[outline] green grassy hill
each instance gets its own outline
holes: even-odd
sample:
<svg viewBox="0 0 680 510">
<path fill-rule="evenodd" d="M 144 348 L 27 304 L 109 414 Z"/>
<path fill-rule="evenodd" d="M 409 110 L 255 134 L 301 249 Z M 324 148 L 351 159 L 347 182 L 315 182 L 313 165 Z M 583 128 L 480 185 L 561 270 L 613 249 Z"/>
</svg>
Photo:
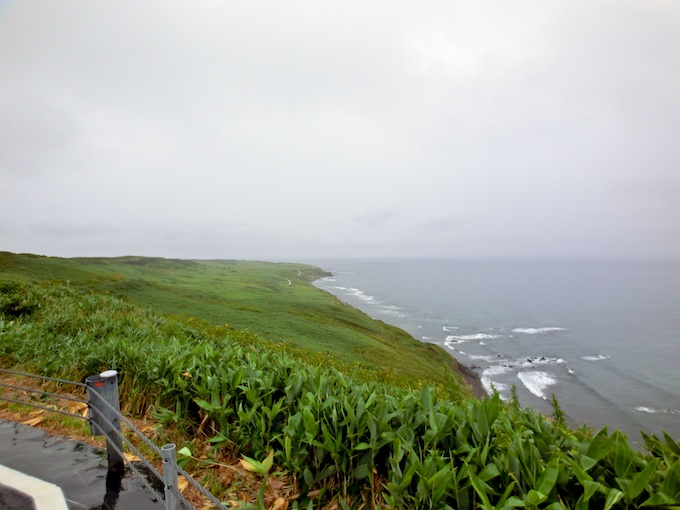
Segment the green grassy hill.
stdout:
<svg viewBox="0 0 680 510">
<path fill-rule="evenodd" d="M 452 395 L 469 392 L 454 359 L 439 347 L 417 341 L 404 331 L 370 317 L 310 284 L 326 274 L 322 269 L 300 264 L 226 260 L 202 261 L 139 257 L 97 258 L 77 258 L 69 259 L 0 252 L 0 281 L 39 282 L 43 284 L 67 284 L 81 290 L 117 296 L 137 305 L 166 315 L 203 320 L 213 325 L 236 330 L 246 329 L 276 343 L 284 343 L 290 346 L 290 352 L 317 364 L 337 366 L 346 371 L 359 372 L 366 378 L 404 386 L 417 386 L 423 383 L 435 384 Z"/>
<path fill-rule="evenodd" d="M 680 442 L 668 436 L 643 436 L 647 452 L 635 451 L 621 431 L 569 429 L 556 402 L 554 415 L 546 417 L 514 401 L 503 403 L 498 395 L 480 400 L 466 397 L 452 374 L 450 358 L 443 351 L 423 345 L 394 328 L 372 320 L 308 283 L 323 273 L 310 266 L 233 261 L 184 261 L 130 257 L 111 259 L 62 259 L 0 253 L 0 366 L 74 381 L 110 368 L 118 369 L 121 406 L 128 415 L 155 419 L 155 441 L 178 443 L 185 468 L 233 508 L 264 509 L 465 509 L 506 510 L 514 508 L 558 510 L 657 508 L 680 509 Z M 37 397 L 44 404 L 58 405 L 45 393 Z M 0 409 L 15 405 L 0 401 Z"/>
</svg>

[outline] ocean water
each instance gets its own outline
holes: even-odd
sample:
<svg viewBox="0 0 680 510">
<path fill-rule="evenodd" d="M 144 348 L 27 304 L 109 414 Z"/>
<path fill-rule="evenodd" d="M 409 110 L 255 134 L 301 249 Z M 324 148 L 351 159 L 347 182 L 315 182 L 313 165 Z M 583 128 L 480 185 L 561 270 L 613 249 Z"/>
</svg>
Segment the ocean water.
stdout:
<svg viewBox="0 0 680 510">
<path fill-rule="evenodd" d="M 641 443 L 640 430 L 658 434 L 663 430 L 680 439 L 680 263 L 624 262 L 493 262 L 412 260 L 314 261 L 334 275 L 317 281 L 316 285 L 376 318 L 402 328 L 418 339 L 442 346 L 462 363 L 475 368 L 488 392 L 496 390 L 507 399 L 514 384 L 522 404 L 546 413 L 553 412 L 549 401 L 554 392 L 571 424 L 623 430 L 634 443 Z"/>
</svg>

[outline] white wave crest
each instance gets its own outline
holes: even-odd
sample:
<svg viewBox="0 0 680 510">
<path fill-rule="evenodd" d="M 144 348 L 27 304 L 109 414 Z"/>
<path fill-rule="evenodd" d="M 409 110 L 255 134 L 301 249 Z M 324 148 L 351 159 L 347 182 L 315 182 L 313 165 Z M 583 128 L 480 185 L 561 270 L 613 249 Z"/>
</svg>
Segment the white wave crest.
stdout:
<svg viewBox="0 0 680 510">
<path fill-rule="evenodd" d="M 499 383 L 492 380 L 492 378 L 507 373 L 512 368 L 501 365 L 487 367 L 483 372 L 480 378 L 480 381 L 485 391 L 489 395 L 493 395 L 494 390 L 501 392 L 509 390 L 509 385 L 504 383 Z"/>
<path fill-rule="evenodd" d="M 605 360 L 610 358 L 610 356 L 598 355 L 596 356 L 586 356 L 582 357 L 583 360 L 590 361 L 600 361 Z"/>
<path fill-rule="evenodd" d="M 490 363 L 494 362 L 497 363 L 500 361 L 498 357 L 499 356 L 491 355 L 473 355 L 467 354 L 468 358 L 475 360 L 481 360 Z"/>
<path fill-rule="evenodd" d="M 533 394 L 540 398 L 547 399 L 544 392 L 549 386 L 555 385 L 558 382 L 547 373 L 540 371 L 532 371 L 530 372 L 519 372 L 517 375 L 526 388 Z"/>
<path fill-rule="evenodd" d="M 452 326 L 443 326 L 443 331 L 449 332 L 454 331 L 459 329 L 458 327 Z"/>
<path fill-rule="evenodd" d="M 543 327 L 539 328 L 516 328 L 511 331 L 517 333 L 521 333 L 529 335 L 542 334 L 555 331 L 565 331 L 565 328 L 557 327 Z"/>
<path fill-rule="evenodd" d="M 663 409 L 657 409 L 646 407 L 641 406 L 634 409 L 638 411 L 652 414 L 680 414 L 680 410 L 676 409 L 667 408 Z"/>
<path fill-rule="evenodd" d="M 519 358 L 514 360 L 514 365 L 521 368 L 525 368 L 540 365 L 557 365 L 567 363 L 564 359 L 560 358 L 548 357 L 542 356 L 540 357 L 535 357 Z"/>
<path fill-rule="evenodd" d="M 446 340 L 452 342 L 457 343 L 464 342 L 472 340 L 476 340 L 495 339 L 500 338 L 500 335 L 480 333 L 475 334 L 465 335 L 451 335 L 446 337 Z"/>
</svg>

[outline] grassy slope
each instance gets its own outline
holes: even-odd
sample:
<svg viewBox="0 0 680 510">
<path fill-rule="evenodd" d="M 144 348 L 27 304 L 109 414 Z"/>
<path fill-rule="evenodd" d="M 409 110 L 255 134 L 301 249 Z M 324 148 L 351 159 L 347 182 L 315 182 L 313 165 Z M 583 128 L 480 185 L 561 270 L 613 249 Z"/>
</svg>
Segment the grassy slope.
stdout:
<svg viewBox="0 0 680 510">
<path fill-rule="evenodd" d="M 316 276 L 309 267 L 285 264 L 168 261 L 133 258 L 72 260 L 0 254 L 0 364 L 72 380 L 113 366 L 120 371 L 119 389 L 127 413 L 148 416 L 153 406 L 164 434 L 173 434 L 172 442 L 188 446 L 197 456 L 189 464 L 200 471 L 200 480 L 236 509 L 244 498 L 258 504 L 246 508 L 271 508 L 281 497 L 292 508 L 546 508 L 557 510 L 588 508 L 680 508 L 680 443 L 669 437 L 644 437 L 649 455 L 633 451 L 625 435 L 603 429 L 594 436 L 584 428 L 571 430 L 565 426 L 557 405 L 551 419 L 513 402 L 504 405 L 499 398 L 450 400 L 437 394 L 430 385 L 413 391 L 342 375 L 338 371 L 316 367 L 281 352 L 290 349 L 297 356 L 306 351 L 266 341 L 254 334 L 184 317 L 168 318 L 139 304 L 152 302 L 168 312 L 211 312 L 224 307 L 235 309 L 234 320 L 247 319 L 249 311 L 273 328 L 269 317 L 296 316 L 290 309 L 306 311 L 306 324 L 332 322 L 337 313 L 364 342 L 352 344 L 353 353 L 338 353 L 356 361 L 365 351 L 388 352 L 376 338 L 381 331 L 398 356 L 427 355 L 427 349 L 413 340 L 406 350 L 395 346 L 406 343 L 350 307 L 333 308 L 337 300 L 303 282 Z M 235 478 L 241 455 L 273 461 L 273 474 Z M 132 303 L 93 291 L 119 293 Z M 291 285 L 274 283 L 280 277 L 291 279 Z"/>
<path fill-rule="evenodd" d="M 160 313 L 200 318 L 213 324 L 249 330 L 276 342 L 290 342 L 293 346 L 324 355 L 330 365 L 335 359 L 346 366 L 359 366 L 366 372 L 374 371 L 387 381 L 411 380 L 415 386 L 422 380 L 450 386 L 460 379 L 455 360 L 439 347 L 419 342 L 400 329 L 373 319 L 309 283 L 326 274 L 318 268 L 299 264 L 240 261 L 194 261 L 136 257 L 67 259 L 0 252 L 0 280 L 38 281 L 64 283 L 67 279 L 74 287 L 123 297 L 140 306 L 152 308 Z"/>
</svg>

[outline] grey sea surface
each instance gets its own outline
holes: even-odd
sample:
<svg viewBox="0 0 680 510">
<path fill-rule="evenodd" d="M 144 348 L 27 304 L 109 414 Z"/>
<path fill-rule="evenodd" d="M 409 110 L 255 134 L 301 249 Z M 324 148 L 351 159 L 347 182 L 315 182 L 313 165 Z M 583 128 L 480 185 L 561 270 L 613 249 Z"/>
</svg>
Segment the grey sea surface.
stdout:
<svg viewBox="0 0 680 510">
<path fill-rule="evenodd" d="M 463 364 L 474 367 L 488 392 L 496 390 L 507 400 L 514 384 L 522 403 L 544 413 L 552 413 L 551 397 L 554 392 L 572 425 L 623 430 L 636 445 L 641 443 L 640 431 L 658 434 L 665 431 L 678 440 L 680 434 L 680 262 L 670 262 L 385 260 L 328 260 L 312 262 L 333 274 L 314 283 L 376 319 L 398 326 L 422 341 L 441 345 Z"/>
</svg>

